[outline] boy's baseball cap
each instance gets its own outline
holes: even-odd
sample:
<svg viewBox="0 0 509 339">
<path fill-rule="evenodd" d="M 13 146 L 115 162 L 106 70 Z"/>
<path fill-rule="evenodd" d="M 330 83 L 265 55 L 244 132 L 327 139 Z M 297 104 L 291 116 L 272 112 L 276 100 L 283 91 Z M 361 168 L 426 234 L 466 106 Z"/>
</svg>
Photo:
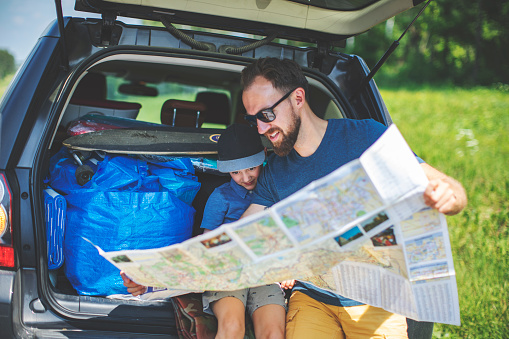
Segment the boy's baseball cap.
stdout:
<svg viewBox="0 0 509 339">
<path fill-rule="evenodd" d="M 220 172 L 232 172 L 254 167 L 263 164 L 265 157 L 265 150 L 262 144 L 260 135 L 258 134 L 257 130 L 245 124 L 233 124 L 224 130 L 218 141 L 218 156 L 217 167 Z"/>
</svg>

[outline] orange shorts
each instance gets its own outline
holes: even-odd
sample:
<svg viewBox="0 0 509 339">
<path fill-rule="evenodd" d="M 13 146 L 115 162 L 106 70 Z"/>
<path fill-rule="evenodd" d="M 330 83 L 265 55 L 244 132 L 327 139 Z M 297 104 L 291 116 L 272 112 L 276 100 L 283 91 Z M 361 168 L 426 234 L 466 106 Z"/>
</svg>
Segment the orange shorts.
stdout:
<svg viewBox="0 0 509 339">
<path fill-rule="evenodd" d="M 293 293 L 290 299 L 288 311 L 286 319 L 286 339 L 329 339 L 358 338 L 408 338 L 406 318 L 403 316 L 391 313 L 380 308 L 367 305 L 344 307 L 329 305 L 315 300 L 303 293 L 297 291 Z"/>
</svg>

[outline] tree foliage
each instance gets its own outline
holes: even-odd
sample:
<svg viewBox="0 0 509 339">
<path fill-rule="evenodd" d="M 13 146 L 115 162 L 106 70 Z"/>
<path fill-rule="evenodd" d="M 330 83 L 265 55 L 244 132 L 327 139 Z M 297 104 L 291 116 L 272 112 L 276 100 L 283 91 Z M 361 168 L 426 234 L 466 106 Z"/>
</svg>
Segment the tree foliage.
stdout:
<svg viewBox="0 0 509 339">
<path fill-rule="evenodd" d="M 509 69 L 506 62 L 509 50 L 509 1 L 471 0 L 453 1 L 443 0 L 434 0 L 409 30 L 401 41 L 400 45 L 375 77 L 377 81 L 386 84 L 419 83 L 440 84 L 444 83 L 467 86 L 476 85 L 490 85 L 498 83 L 509 84 Z M 391 21 L 376 26 L 366 33 L 354 38 L 354 43 L 347 46 L 347 52 L 361 55 L 372 69 L 393 41 L 397 40 L 421 8 L 421 7 L 397 15 L 394 19 L 394 28 L 390 31 Z"/>
<path fill-rule="evenodd" d="M 4 78 L 5 76 L 14 72 L 15 70 L 15 61 L 13 56 L 7 51 L 3 49 L 0 49 L 0 79 Z"/>
</svg>

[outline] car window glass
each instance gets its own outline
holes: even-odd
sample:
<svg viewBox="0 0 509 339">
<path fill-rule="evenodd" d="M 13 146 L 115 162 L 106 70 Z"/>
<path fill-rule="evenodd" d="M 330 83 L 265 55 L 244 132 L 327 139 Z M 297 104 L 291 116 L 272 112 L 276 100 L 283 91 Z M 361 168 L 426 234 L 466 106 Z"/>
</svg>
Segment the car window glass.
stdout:
<svg viewBox="0 0 509 339">
<path fill-rule="evenodd" d="M 172 82 L 168 82 L 156 84 L 149 84 L 157 89 L 157 96 L 129 95 L 119 92 L 119 86 L 126 82 L 124 79 L 112 76 L 107 76 L 107 92 L 106 99 L 110 100 L 128 102 L 133 102 L 141 104 L 141 109 L 136 119 L 143 121 L 155 123 L 161 123 L 161 109 L 166 100 L 172 99 L 188 101 L 195 101 L 198 93 L 206 91 L 210 91 L 210 89 L 204 86 L 195 86 Z M 226 125 L 210 123 L 205 122 L 201 127 L 216 128 L 224 128 Z M 226 94 L 229 99 L 231 94 L 226 90 L 217 89 L 213 89 L 212 92 L 222 93 Z"/>
</svg>

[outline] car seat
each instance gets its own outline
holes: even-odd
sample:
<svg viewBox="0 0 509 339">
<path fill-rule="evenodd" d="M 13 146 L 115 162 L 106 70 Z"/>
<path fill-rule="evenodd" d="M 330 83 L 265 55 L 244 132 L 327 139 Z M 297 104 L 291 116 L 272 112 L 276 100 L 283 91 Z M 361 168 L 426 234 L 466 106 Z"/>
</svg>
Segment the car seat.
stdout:
<svg viewBox="0 0 509 339">
<path fill-rule="evenodd" d="M 99 73 L 87 73 L 81 80 L 77 86 L 63 116 L 60 125 L 66 127 L 72 121 L 78 119 L 87 114 L 96 114 L 134 119 L 136 119 L 141 107 L 139 103 L 128 102 L 109 100 L 106 99 L 106 79 L 104 75 Z"/>
<path fill-rule="evenodd" d="M 204 121 L 204 112 L 206 108 L 205 104 L 199 102 L 180 100 L 174 99 L 165 100 L 161 110 L 161 123 L 166 125 L 182 127 L 191 127 L 200 128 Z"/>
</svg>

